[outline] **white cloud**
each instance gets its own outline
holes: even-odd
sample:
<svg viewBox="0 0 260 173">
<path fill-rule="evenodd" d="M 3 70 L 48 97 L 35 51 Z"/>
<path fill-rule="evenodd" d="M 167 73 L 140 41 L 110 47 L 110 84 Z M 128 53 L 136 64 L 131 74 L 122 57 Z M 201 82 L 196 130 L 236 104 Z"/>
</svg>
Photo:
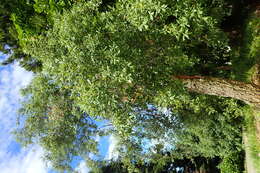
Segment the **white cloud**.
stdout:
<svg viewBox="0 0 260 173">
<path fill-rule="evenodd" d="M 88 167 L 87 166 L 85 161 L 81 161 L 80 163 L 75 170 L 76 171 L 79 173 L 88 173 L 90 171 Z"/>
<path fill-rule="evenodd" d="M 21 98 L 19 90 L 23 87 L 25 87 L 29 82 L 32 77 L 32 74 L 24 70 L 16 64 L 13 65 L 4 67 L 0 71 L 0 120 L 1 132 L 0 137 L 2 142 L 3 139 L 5 141 L 0 143 L 0 161 L 2 155 L 3 149 L 6 149 L 11 142 L 12 142 L 10 133 L 13 129 L 15 125 L 16 121 L 16 112 L 19 105 L 19 99 Z"/>
<path fill-rule="evenodd" d="M 43 153 L 40 147 L 32 147 L 34 148 L 30 148 L 29 151 L 24 150 L 20 152 L 17 155 L 7 158 L 7 160 L 1 163 L 0 166 L 2 172 L 11 173 L 46 173 L 48 172 L 48 168 L 47 167 L 41 158 Z"/>
<path fill-rule="evenodd" d="M 0 125 L 1 129 L 0 138 L 0 172 L 9 173 L 47 173 L 48 170 L 41 158 L 43 153 L 40 147 L 34 146 L 28 149 L 20 149 L 19 146 L 15 142 L 11 133 L 15 126 L 16 122 L 16 112 L 19 106 L 19 101 L 21 98 L 20 93 L 20 89 L 26 86 L 31 80 L 33 76 L 32 73 L 27 72 L 23 68 L 19 67 L 17 63 L 8 66 L 0 67 Z M 3 59 L 3 57 L 0 58 Z"/>
<path fill-rule="evenodd" d="M 116 160 L 119 156 L 119 151 L 117 150 L 118 140 L 114 135 L 111 135 L 109 138 L 109 146 L 108 151 L 105 157 L 106 160 Z"/>
</svg>

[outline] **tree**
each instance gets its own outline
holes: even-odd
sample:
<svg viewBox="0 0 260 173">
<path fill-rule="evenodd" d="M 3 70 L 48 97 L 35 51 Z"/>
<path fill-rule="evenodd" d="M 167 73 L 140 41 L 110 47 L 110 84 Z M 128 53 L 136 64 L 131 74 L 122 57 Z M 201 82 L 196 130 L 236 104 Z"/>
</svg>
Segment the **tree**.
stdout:
<svg viewBox="0 0 260 173">
<path fill-rule="evenodd" d="M 5 53 L 9 55 L 8 59 L 1 63 L 3 65 L 7 65 L 14 62 L 15 60 L 19 61 L 20 65 L 26 69 L 30 71 L 36 71 L 40 69 L 41 63 L 32 57 L 24 53 L 22 49 L 22 43 L 23 37 L 22 39 L 23 32 L 31 33 L 36 27 L 40 28 L 44 21 L 44 19 L 39 14 L 35 14 L 32 4 L 29 4 L 29 1 L 19 1 L 15 0 L 13 1 L 5 0 L 1 2 L 0 9 L 1 9 L 0 16 L 1 25 L 0 26 L 0 50 Z M 30 26 L 28 23 L 30 20 Z M 33 32 L 36 34 L 36 31 Z"/>
<path fill-rule="evenodd" d="M 91 117 L 85 112 L 81 111 L 79 107 L 75 107 L 73 101 L 70 97 L 70 92 L 59 88 L 47 75 L 39 75 L 34 78 L 30 86 L 22 91 L 26 95 L 26 99 L 28 99 L 20 110 L 20 114 L 25 116 L 21 117 L 21 123 L 26 118 L 26 122 L 22 124 L 22 128 L 18 128 L 15 133 L 18 134 L 16 139 L 26 146 L 33 143 L 39 143 L 45 151 L 45 158 L 52 163 L 52 167 L 57 170 L 66 170 L 71 171 L 71 161 L 77 156 L 87 159 L 92 160 L 88 157 L 90 153 L 97 154 L 97 145 L 96 136 L 102 136 L 102 130 L 98 129 L 93 117 Z"/>
<path fill-rule="evenodd" d="M 18 133 L 22 140 L 29 143 L 40 142 L 50 156 L 46 158 L 63 169 L 69 169 L 69 162 L 73 156 L 80 156 L 88 160 L 88 152 L 95 151 L 95 143 L 89 136 L 96 134 L 96 127 L 84 119 L 98 116 L 109 120 L 113 126 L 112 130 L 121 140 L 121 157 L 130 170 L 134 171 L 133 162 L 141 162 L 145 156 L 152 161 L 153 157 L 158 160 L 156 155 L 143 155 L 142 143 L 144 139 L 153 140 L 160 140 L 160 133 L 165 134 L 174 139 L 170 144 L 176 146 L 176 150 L 170 151 L 180 158 L 186 157 L 190 159 L 201 156 L 212 158 L 218 156 L 225 160 L 226 155 L 238 155 L 241 151 L 242 109 L 243 103 L 234 100 L 196 94 L 186 90 L 185 86 L 194 92 L 220 96 L 230 97 L 258 105 L 259 101 L 258 87 L 217 77 L 230 77 L 229 73 L 224 70 L 216 70 L 230 61 L 231 55 L 227 36 L 220 28 L 220 24 L 224 16 L 228 14 L 227 3 L 221 0 L 215 1 L 203 0 L 196 2 L 192 0 L 179 1 L 153 0 L 144 1 L 140 0 L 128 1 L 119 0 L 103 8 L 104 2 L 99 0 L 92 0 L 87 2 L 77 3 L 72 8 L 54 16 L 53 21 L 53 27 L 46 32 L 24 38 L 23 52 L 42 62 L 42 68 L 25 94 L 27 95 L 21 114 L 25 116 L 26 122 Z M 146 105 L 152 105 L 156 108 L 165 108 L 173 113 L 168 118 L 163 112 L 151 111 Z M 87 137 L 88 141 L 81 139 L 85 137 L 81 130 L 73 130 L 82 127 L 86 130 L 94 128 Z M 254 91 L 251 97 L 245 96 L 244 89 L 250 88 Z M 222 87 L 228 91 L 235 91 L 229 94 L 223 92 Z M 237 84 L 241 84 L 242 90 L 237 90 Z M 158 152 L 162 149 L 162 145 L 157 145 Z M 164 163 L 164 159 L 160 156 L 160 160 Z M 75 142 L 78 147 L 72 147 Z M 234 163 L 238 161 L 232 158 Z"/>
<path fill-rule="evenodd" d="M 10 55 L 8 59 L 3 62 L 2 61 L 2 65 L 7 65 L 16 61 L 20 62 L 20 66 L 24 67 L 26 70 L 36 72 L 41 70 L 41 62 L 37 60 L 33 57 L 23 52 L 24 41 L 28 36 L 31 37 L 37 36 L 44 33 L 46 31 L 51 28 L 53 23 L 52 18 L 57 13 L 61 13 L 65 9 L 70 9 L 75 2 L 76 1 L 71 0 L 43 1 L 39 0 L 32 1 L 20 0 L 15 0 L 11 1 L 7 0 L 2 1 L 0 7 L 1 10 L 0 15 L 1 26 L 0 24 L 0 51 Z"/>
<path fill-rule="evenodd" d="M 218 158 L 211 159 L 201 158 L 197 157 L 192 160 L 186 159 L 176 159 L 173 161 L 169 161 L 163 166 L 162 167 L 158 166 L 158 163 L 148 163 L 144 165 L 136 165 L 138 168 L 139 172 L 146 173 L 152 172 L 155 173 L 180 173 L 184 171 L 186 173 L 186 172 L 191 173 L 202 172 L 219 173 L 219 171 L 216 166 L 218 164 L 219 160 Z M 124 164 L 118 161 L 111 161 L 105 164 L 101 164 L 99 172 L 104 173 L 108 173 L 112 172 L 119 173 L 126 173 L 128 172 L 126 168 L 125 169 Z M 95 173 L 95 170 L 91 170 L 90 173 Z"/>
</svg>

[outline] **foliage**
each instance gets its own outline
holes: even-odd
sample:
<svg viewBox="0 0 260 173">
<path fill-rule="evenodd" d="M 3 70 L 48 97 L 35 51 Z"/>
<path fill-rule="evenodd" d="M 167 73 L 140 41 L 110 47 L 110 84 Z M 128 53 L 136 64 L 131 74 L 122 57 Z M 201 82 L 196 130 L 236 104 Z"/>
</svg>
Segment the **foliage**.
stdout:
<svg viewBox="0 0 260 173">
<path fill-rule="evenodd" d="M 116 173 L 128 173 L 127 169 L 125 168 L 124 167 L 122 163 L 118 161 L 109 161 L 111 162 L 102 163 L 99 165 L 99 169 L 92 169 L 91 168 L 90 173 L 107 173 L 111 172 Z"/>
<path fill-rule="evenodd" d="M 210 159 L 199 157 L 197 157 L 191 160 L 189 159 L 182 159 L 168 160 L 164 165 L 160 165 L 160 161 L 156 163 L 147 163 L 143 165 L 139 164 L 140 163 L 135 163 L 136 167 L 134 171 L 134 172 L 143 173 L 151 173 L 149 172 L 156 173 L 170 173 L 168 172 L 174 173 L 178 173 L 177 169 L 182 170 L 189 170 L 190 172 L 203 171 L 207 171 L 211 173 L 216 173 L 220 172 L 216 169 L 216 164 L 218 163 L 218 159 L 216 158 Z M 125 168 L 123 163 L 119 161 L 110 161 L 105 164 L 101 164 L 99 170 L 93 170 L 93 169 L 89 172 L 94 173 L 98 173 L 96 172 L 105 173 L 109 172 L 122 173 L 128 173 L 129 171 Z M 162 155 L 161 158 L 163 157 Z M 214 166 L 211 165 L 213 164 Z"/>
<path fill-rule="evenodd" d="M 240 173 L 244 170 L 243 165 L 244 158 L 244 154 L 240 152 L 236 153 L 233 153 L 230 155 L 225 156 L 222 161 L 220 165 L 219 166 L 219 167 L 221 171 L 221 173 Z"/>
<path fill-rule="evenodd" d="M 37 75 L 29 86 L 23 90 L 26 100 L 22 109 L 20 109 L 21 118 L 20 120 L 22 128 L 18 128 L 16 132 L 19 141 L 25 145 L 28 145 L 34 143 L 38 143 L 45 149 L 45 159 L 51 162 L 53 167 L 58 170 L 63 170 L 65 169 L 70 170 L 70 163 L 76 155 L 87 159 L 90 153 L 98 155 L 96 145 L 97 143 L 96 138 L 98 135 L 102 135 L 95 122 L 94 117 L 90 117 L 87 113 L 74 106 L 74 102 L 70 97 L 70 92 L 67 90 L 59 88 L 55 83 L 55 82 L 45 75 Z"/>
<path fill-rule="evenodd" d="M 29 55 L 24 53 L 22 49 L 25 43 L 24 40 L 28 37 L 34 37 L 39 35 L 43 33 L 53 26 L 53 16 L 57 13 L 61 13 L 64 9 L 68 9 L 76 2 L 72 0 L 61 0 L 55 1 L 51 0 L 47 1 L 37 0 L 32 1 L 22 0 L 15 0 L 11 1 L 5 0 L 1 3 L 0 10 L 1 8 L 0 17 L 1 24 L 0 29 L 0 37 L 1 51 L 5 52 L 10 54 L 10 57 L 1 64 L 5 65 L 10 64 L 16 60 L 19 61 L 20 65 L 26 69 L 30 71 L 36 72 L 41 70 L 41 62 L 37 60 Z"/>
<path fill-rule="evenodd" d="M 253 66 L 258 63 L 259 65 L 260 61 L 260 28 L 260 24 L 259 17 L 256 16 L 256 14 L 251 13 L 247 19 L 246 20 L 244 25 L 243 38 L 241 48 L 240 46 L 238 55 L 234 56 L 232 62 L 234 65 L 233 74 L 233 78 L 234 78 L 238 80 L 249 82 L 251 81 L 251 77 L 254 72 L 253 70 L 254 70 Z"/>
<path fill-rule="evenodd" d="M 101 117 L 110 121 L 113 125 L 112 130 L 120 139 L 120 158 L 131 173 L 139 170 L 134 165 L 157 162 L 158 171 L 172 158 L 179 159 L 186 158 L 190 159 L 201 156 L 209 158 L 219 157 L 224 158 L 234 153 L 241 151 L 241 127 L 242 118 L 241 103 L 234 100 L 196 94 L 186 91 L 180 81 L 172 79 L 174 75 L 221 75 L 218 71 L 213 69 L 230 61 L 230 55 L 228 41 L 225 33 L 219 27 L 224 15 L 218 15 L 219 11 L 226 15 L 230 13 L 223 8 L 229 4 L 221 0 L 215 1 L 201 0 L 197 2 L 192 0 L 178 1 L 155 0 L 111 1 L 91 0 L 86 2 L 61 1 L 55 5 L 48 1 L 37 1 L 27 4 L 29 9 L 24 15 L 19 9 L 12 17 L 23 53 L 31 57 L 42 64 L 42 68 L 36 75 L 30 86 L 24 90 L 25 99 L 21 112 L 21 128 L 16 132 L 19 139 L 26 144 L 40 143 L 46 153 L 46 159 L 52 162 L 53 167 L 60 170 L 71 170 L 70 163 L 76 155 L 87 160 L 91 165 L 94 161 L 89 157 L 90 153 L 98 155 L 95 137 L 103 131 L 98 129 L 94 120 Z M 161 153 L 167 149 L 171 153 L 171 157 L 164 157 Z M 154 141 L 157 145 L 144 147 L 146 143 Z M 170 144 L 170 148 L 163 144 Z"/>
<path fill-rule="evenodd" d="M 194 45 L 208 43 L 208 51 L 212 53 L 210 46 L 220 50 L 226 42 L 216 38 L 224 38 L 215 25 L 214 18 L 205 15 L 198 2 L 193 4 L 194 8 L 188 7 L 182 3 L 169 9 L 166 15 L 166 5 L 162 5 L 151 0 L 143 5 L 140 0 L 140 13 L 144 10 L 151 10 L 152 17 L 142 16 L 146 18 L 139 21 L 147 20 L 147 24 L 142 24 L 138 23 L 139 11 L 128 16 L 128 12 L 121 10 L 126 8 L 131 11 L 135 4 L 117 3 L 115 8 L 113 8 L 108 12 L 99 12 L 99 6 L 100 2 L 91 1 L 88 3 L 79 4 L 73 8 L 71 12 L 67 12 L 62 16 L 58 16 L 55 20 L 53 29 L 45 35 L 38 38 L 28 38 L 26 44 L 25 52 L 33 56 L 43 63 L 43 72 L 53 75 L 59 86 L 68 88 L 71 92 L 76 104 L 83 110 L 88 112 L 92 115 L 99 115 L 107 117 L 116 117 L 112 120 L 117 124 L 123 125 L 119 122 L 129 122 L 120 128 L 125 129 L 131 122 L 131 118 L 125 114 L 131 110 L 134 105 L 142 106 L 145 103 L 149 103 L 153 102 L 153 96 L 166 87 L 170 87 L 177 84 L 173 83 L 171 79 L 171 75 L 183 73 L 189 74 L 196 73 L 192 68 L 202 60 L 197 54 L 189 54 L 189 50 L 193 49 Z M 188 13 L 186 18 L 197 19 L 189 26 L 183 25 L 182 18 L 173 13 L 174 8 L 180 9 L 180 14 L 184 13 Z M 180 22 L 165 24 L 165 21 L 169 15 L 175 15 Z M 209 32 L 205 41 L 198 36 Z M 171 29 L 176 28 L 188 34 L 175 32 Z M 162 9 L 157 12 L 152 12 L 154 9 Z M 136 24 L 144 25 L 141 28 Z M 190 36 L 195 34 L 198 35 L 196 37 Z M 166 4 L 169 6 L 174 4 Z"/>
<path fill-rule="evenodd" d="M 223 165 L 230 164 L 237 168 L 238 172 L 243 170 L 243 159 L 242 138 L 243 116 L 244 112 L 238 109 L 239 104 L 231 100 L 201 96 L 195 96 L 194 98 L 189 100 L 188 103 L 181 103 L 186 108 L 184 108 L 177 112 L 173 109 L 167 111 L 163 113 L 160 109 L 153 107 L 140 111 L 139 109 L 136 115 L 135 127 L 129 139 L 120 141 L 119 145 L 122 161 L 129 165 L 129 170 L 134 170 L 135 166 L 130 164 L 135 160 L 142 165 L 146 163 L 161 164 L 162 168 L 163 168 L 165 164 L 173 159 L 181 159 L 186 158 L 191 159 L 202 156 L 208 158 L 212 158 L 219 157 L 224 159 Z M 240 158 L 237 160 L 224 160 L 230 155 Z M 167 152 L 171 155 L 166 156 L 162 156 L 161 153 L 164 153 Z M 172 106 L 170 101 L 168 104 Z"/>
<path fill-rule="evenodd" d="M 12 9 L 15 5 L 15 3 L 11 3 L 11 2 L 7 0 L 3 0 L 0 5 L 0 22 L 1 20 L 0 27 L 0 41 L 1 45 L 0 50 L 5 53 L 9 53 L 5 51 L 5 45 L 11 45 L 11 46 L 16 44 L 17 40 L 16 38 L 15 40 L 15 31 L 14 27 L 11 22 L 10 17 L 11 13 L 10 9 Z"/>
</svg>

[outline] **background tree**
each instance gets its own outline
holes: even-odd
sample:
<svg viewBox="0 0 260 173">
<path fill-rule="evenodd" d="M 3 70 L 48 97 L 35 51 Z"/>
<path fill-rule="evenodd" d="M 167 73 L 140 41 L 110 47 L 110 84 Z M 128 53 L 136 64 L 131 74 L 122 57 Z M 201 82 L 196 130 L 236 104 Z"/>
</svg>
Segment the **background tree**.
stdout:
<svg viewBox="0 0 260 173">
<path fill-rule="evenodd" d="M 91 162 L 91 158 L 89 158 L 90 153 L 98 155 L 97 143 L 96 136 L 102 136 L 106 132 L 98 128 L 94 120 L 98 118 L 88 116 L 87 112 L 82 111 L 79 107 L 75 107 L 74 102 L 70 97 L 70 91 L 59 88 L 55 83 L 55 82 L 45 75 L 38 75 L 33 80 L 31 84 L 27 88 L 23 90 L 23 94 L 26 96 L 26 100 L 20 112 L 21 116 L 20 122 L 25 122 L 16 131 L 18 141 L 19 141 L 26 146 L 33 143 L 37 143 L 41 145 L 45 151 L 45 159 L 51 162 L 53 168 L 61 171 L 66 170 L 72 171 L 71 162 L 75 157 L 80 156 Z"/>
<path fill-rule="evenodd" d="M 37 60 L 33 57 L 23 52 L 24 40 L 28 37 L 36 37 L 51 28 L 53 24 L 53 17 L 58 13 L 62 13 L 63 10 L 71 8 L 73 4 L 78 1 L 70 0 L 47 1 L 37 0 L 15 0 L 11 1 L 7 0 L 2 1 L 0 7 L 1 10 L 0 15 L 0 23 L 1 21 L 0 30 L 0 41 L 1 47 L 0 51 L 10 55 L 8 59 L 1 63 L 5 65 L 15 62 L 13 61 L 19 61 L 20 65 L 26 69 L 30 71 L 36 72 L 41 70 L 41 62 Z"/>
<path fill-rule="evenodd" d="M 219 171 L 216 166 L 219 162 L 218 158 L 211 159 L 201 158 L 197 157 L 192 160 L 188 159 L 182 159 L 168 160 L 168 162 L 164 165 L 163 166 L 158 164 L 159 163 L 147 163 L 143 165 L 137 164 L 136 165 L 136 172 L 149 173 L 151 172 L 156 173 L 183 173 L 181 172 L 187 173 L 206 172 L 215 173 L 219 173 Z M 128 172 L 126 168 L 125 169 L 124 164 L 119 161 L 109 161 L 108 163 L 100 165 L 100 169 L 98 171 L 94 170 L 89 171 L 92 173 L 98 172 L 105 173 L 113 172 L 118 173 L 126 173 Z"/>
</svg>

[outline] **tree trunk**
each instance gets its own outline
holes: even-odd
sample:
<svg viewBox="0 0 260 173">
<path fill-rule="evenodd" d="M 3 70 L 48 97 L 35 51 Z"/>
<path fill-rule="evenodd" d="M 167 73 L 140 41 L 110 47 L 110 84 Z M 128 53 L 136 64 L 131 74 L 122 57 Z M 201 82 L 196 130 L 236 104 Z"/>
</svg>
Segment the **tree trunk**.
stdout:
<svg viewBox="0 0 260 173">
<path fill-rule="evenodd" d="M 196 76 L 174 76 L 175 79 L 179 79 L 184 82 L 185 87 L 190 91 L 205 94 L 219 96 L 226 97 L 230 97 L 236 99 L 241 100 L 248 104 L 252 105 L 259 109 L 260 109 L 260 86 L 253 84 L 236 81 L 232 80 L 217 78 L 210 77 Z"/>
</svg>

